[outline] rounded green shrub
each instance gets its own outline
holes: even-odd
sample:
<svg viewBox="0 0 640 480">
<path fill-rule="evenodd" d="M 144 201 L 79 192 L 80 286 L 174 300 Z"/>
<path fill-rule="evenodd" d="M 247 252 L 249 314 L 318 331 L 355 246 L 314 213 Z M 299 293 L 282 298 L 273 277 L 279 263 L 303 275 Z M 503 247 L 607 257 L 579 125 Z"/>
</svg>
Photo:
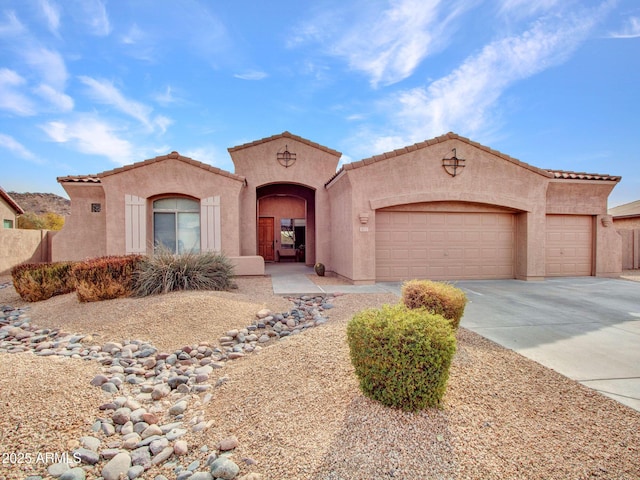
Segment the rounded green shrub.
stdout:
<svg viewBox="0 0 640 480">
<path fill-rule="evenodd" d="M 424 308 L 432 313 L 441 315 L 450 321 L 452 326 L 457 329 L 464 312 L 467 301 L 466 296 L 463 291 L 448 283 L 425 280 L 412 280 L 404 283 L 402 287 L 402 301 L 409 309 Z"/>
<path fill-rule="evenodd" d="M 409 309 L 401 304 L 393 306 L 384 305 L 381 309 L 370 309 L 357 313 L 349 322 L 347 328 L 347 336 L 351 360 L 362 391 L 365 395 L 386 405 L 412 411 L 440 405 L 446 389 L 450 365 L 456 349 L 456 340 L 453 329 L 448 320 L 439 315 L 432 314 L 423 309 Z"/>
</svg>

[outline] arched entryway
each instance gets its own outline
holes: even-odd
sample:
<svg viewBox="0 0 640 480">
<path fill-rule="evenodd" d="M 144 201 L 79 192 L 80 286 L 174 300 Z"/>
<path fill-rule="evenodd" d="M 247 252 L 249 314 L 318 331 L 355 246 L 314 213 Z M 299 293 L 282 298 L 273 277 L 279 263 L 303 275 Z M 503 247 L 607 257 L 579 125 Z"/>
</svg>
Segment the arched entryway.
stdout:
<svg viewBox="0 0 640 480">
<path fill-rule="evenodd" d="M 315 263 L 315 190 L 306 186 L 295 184 L 278 183 L 261 186 L 256 189 L 257 235 L 257 252 L 268 262 L 299 261 L 311 266 Z"/>
</svg>

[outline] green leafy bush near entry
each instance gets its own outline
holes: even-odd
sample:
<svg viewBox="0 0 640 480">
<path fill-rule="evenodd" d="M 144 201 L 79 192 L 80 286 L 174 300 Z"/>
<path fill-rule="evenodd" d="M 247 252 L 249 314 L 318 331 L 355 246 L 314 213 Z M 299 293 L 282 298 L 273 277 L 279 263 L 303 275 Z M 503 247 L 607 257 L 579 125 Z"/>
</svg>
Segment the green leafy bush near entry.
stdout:
<svg viewBox="0 0 640 480">
<path fill-rule="evenodd" d="M 75 280 L 77 297 L 80 302 L 92 302 L 130 296 L 134 290 L 135 275 L 144 257 L 140 255 L 129 255 L 127 256 L 111 256 L 92 259 L 76 264 L 72 270 L 72 274 Z"/>
<path fill-rule="evenodd" d="M 424 309 L 410 309 L 400 304 L 393 306 L 384 305 L 381 309 L 370 309 L 357 313 L 350 321 L 347 327 L 347 336 L 351 360 L 362 391 L 365 395 L 386 405 L 412 411 L 439 406 L 446 389 L 450 365 L 456 349 L 456 339 L 449 321 L 440 315 L 431 314 Z"/>
<path fill-rule="evenodd" d="M 225 255 L 211 252 L 201 253 L 188 253 L 176 255 L 166 250 L 161 249 L 155 255 L 145 258 L 141 263 L 139 271 L 136 276 L 135 296 L 146 296 L 180 290 L 228 290 L 232 288 L 233 266 Z"/>
<path fill-rule="evenodd" d="M 412 280 L 404 283 L 402 287 L 402 301 L 409 309 L 424 308 L 432 313 L 441 315 L 450 321 L 452 326 L 457 329 L 464 312 L 467 301 L 466 296 L 463 291 L 447 283 L 424 280 Z"/>
<path fill-rule="evenodd" d="M 74 291 L 75 287 L 75 282 L 71 273 L 74 263 L 72 262 L 57 262 L 53 263 L 33 264 L 22 264 L 15 267 L 11 270 L 14 288 L 23 300 L 31 302 L 35 302 L 45 300 L 57 295 L 67 294 Z"/>
</svg>

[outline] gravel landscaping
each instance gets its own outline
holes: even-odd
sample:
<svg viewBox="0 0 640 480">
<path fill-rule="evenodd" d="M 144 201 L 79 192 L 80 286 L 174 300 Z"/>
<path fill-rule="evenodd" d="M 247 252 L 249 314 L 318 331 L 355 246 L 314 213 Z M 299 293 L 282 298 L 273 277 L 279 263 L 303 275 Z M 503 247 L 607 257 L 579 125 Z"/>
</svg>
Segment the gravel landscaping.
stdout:
<svg viewBox="0 0 640 480">
<path fill-rule="evenodd" d="M 422 479 L 427 478 L 640 479 L 640 414 L 461 327 L 458 333 L 458 345 L 443 409 L 412 413 L 388 409 L 360 395 L 349 357 L 344 327 L 353 314 L 361 309 L 398 301 L 388 294 L 350 294 L 333 298 L 333 308 L 325 312 L 329 322 L 287 337 L 212 371 L 210 377 L 211 389 L 189 395 L 184 422 L 199 418 L 209 426 L 205 429 L 185 433 L 166 462 L 151 467 L 140 478 L 152 479 L 159 475 L 188 478 L 187 466 L 198 463 L 200 472 L 224 440 L 238 440 L 229 457 L 241 468 L 237 478 L 258 479 Z M 229 330 L 245 328 L 263 307 L 279 313 L 293 309 L 292 301 L 270 294 L 270 280 L 265 278 L 238 279 L 239 289 L 231 293 L 189 292 L 139 299 L 124 299 L 80 305 L 72 294 L 29 305 L 27 312 L 33 324 L 91 336 L 91 345 L 142 339 L 167 352 L 204 341 L 214 346 Z M 79 438 L 94 434 L 106 445 L 114 440 L 92 431 L 97 419 L 106 416 L 99 406 L 115 398 L 89 382 L 104 370 L 100 362 L 58 357 L 40 357 L 30 353 L 0 354 L 0 452 L 69 452 L 79 447 Z M 21 479 L 31 474 L 47 477 L 46 465 L 0 465 L 0 478 Z M 0 305 L 25 306 L 11 287 L 0 290 Z M 176 407 L 187 390 L 171 392 L 160 404 L 167 409 Z M 96 478 L 101 472 L 87 465 L 87 478 Z"/>
</svg>

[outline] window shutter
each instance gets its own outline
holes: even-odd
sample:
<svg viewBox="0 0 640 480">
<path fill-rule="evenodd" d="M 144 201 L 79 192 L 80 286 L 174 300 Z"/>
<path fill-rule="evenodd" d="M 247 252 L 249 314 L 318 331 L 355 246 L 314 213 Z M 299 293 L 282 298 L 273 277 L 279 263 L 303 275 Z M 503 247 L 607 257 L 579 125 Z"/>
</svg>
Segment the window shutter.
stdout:
<svg viewBox="0 0 640 480">
<path fill-rule="evenodd" d="M 221 235 L 220 212 L 220 196 L 213 196 L 201 200 L 201 251 L 217 252 L 221 252 Z"/>
<path fill-rule="evenodd" d="M 126 254 L 146 254 L 146 199 L 132 195 L 125 195 L 125 227 L 126 249 Z"/>
</svg>

